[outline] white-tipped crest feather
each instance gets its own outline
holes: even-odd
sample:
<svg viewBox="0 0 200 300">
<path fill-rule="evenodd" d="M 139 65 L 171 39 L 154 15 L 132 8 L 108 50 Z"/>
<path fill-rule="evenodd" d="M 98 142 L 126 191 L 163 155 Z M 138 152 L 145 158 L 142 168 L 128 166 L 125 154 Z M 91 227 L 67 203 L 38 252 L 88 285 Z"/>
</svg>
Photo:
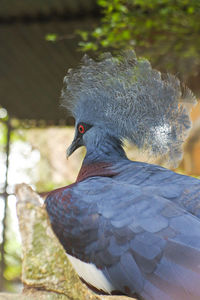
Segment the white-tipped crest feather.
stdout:
<svg viewBox="0 0 200 300">
<path fill-rule="evenodd" d="M 108 53 L 104 54 L 99 61 L 95 61 L 87 56 L 84 56 L 80 67 L 75 70 L 70 70 L 64 79 L 65 86 L 62 92 L 63 104 L 67 109 L 69 109 L 76 120 L 100 126 L 117 138 L 122 140 L 126 139 L 141 149 L 148 150 L 151 155 L 160 156 L 165 156 L 174 164 L 182 157 L 182 144 L 188 135 L 191 124 L 189 114 L 192 107 L 197 101 L 190 90 L 182 87 L 179 80 L 174 75 L 162 75 L 159 71 L 152 69 L 151 65 L 147 59 L 137 59 L 134 51 L 129 50 L 124 52 L 121 56 L 115 57 Z"/>
</svg>

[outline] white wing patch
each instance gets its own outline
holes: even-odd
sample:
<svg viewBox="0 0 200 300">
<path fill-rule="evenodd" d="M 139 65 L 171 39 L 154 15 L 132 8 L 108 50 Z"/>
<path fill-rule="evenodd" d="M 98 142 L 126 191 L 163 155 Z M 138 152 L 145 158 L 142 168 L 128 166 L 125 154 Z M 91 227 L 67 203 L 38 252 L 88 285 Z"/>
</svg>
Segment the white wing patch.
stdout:
<svg viewBox="0 0 200 300">
<path fill-rule="evenodd" d="M 102 290 L 110 294 L 113 289 L 114 291 L 114 289 L 113 285 L 109 282 L 101 270 L 97 269 L 95 265 L 91 263 L 86 263 L 68 254 L 67 255 L 68 258 L 75 270 L 82 279 L 92 286 L 99 290 Z"/>
</svg>

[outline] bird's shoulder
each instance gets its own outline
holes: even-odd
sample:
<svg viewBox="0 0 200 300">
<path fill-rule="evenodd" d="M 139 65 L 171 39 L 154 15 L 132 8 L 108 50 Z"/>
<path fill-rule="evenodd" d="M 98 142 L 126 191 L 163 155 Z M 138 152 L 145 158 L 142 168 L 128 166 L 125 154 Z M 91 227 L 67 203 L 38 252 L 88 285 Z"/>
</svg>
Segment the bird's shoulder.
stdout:
<svg viewBox="0 0 200 300">
<path fill-rule="evenodd" d="M 199 276 L 198 264 L 200 257 L 200 221 L 174 202 L 159 194 L 151 193 L 148 186 L 136 185 L 118 181 L 114 178 L 108 177 L 96 176 L 88 178 L 69 187 L 63 188 L 49 196 L 47 203 L 53 202 L 54 206 L 50 215 L 52 225 L 67 253 L 83 262 L 91 264 L 101 271 L 112 287 L 130 295 L 136 292 L 144 295 L 156 293 L 165 299 L 165 290 L 172 286 L 176 295 L 182 293 L 179 275 L 185 286 L 181 300 L 191 291 L 191 287 L 189 277 L 193 278 L 196 286 L 200 284 L 198 280 Z M 161 289 L 156 290 L 156 282 L 160 282 Z M 170 274 L 172 279 L 170 283 L 165 274 Z M 200 294 L 195 289 L 195 294 Z"/>
<path fill-rule="evenodd" d="M 157 184 L 161 185 L 174 183 L 175 184 L 183 184 L 183 183 L 191 185 L 200 184 L 200 180 L 191 176 L 181 174 L 174 171 L 166 168 L 159 165 L 142 162 L 136 161 L 125 160 L 115 164 L 113 167 L 113 171 L 118 171 L 115 177 L 116 180 L 123 181 L 127 183 L 141 185 L 153 185 Z"/>
<path fill-rule="evenodd" d="M 127 162 L 120 163 L 114 168 L 118 169 L 118 172 L 114 179 L 119 182 L 137 186 L 143 189 L 150 194 L 159 195 L 174 202 L 191 213 L 199 217 L 200 217 L 200 180 L 191 176 L 180 174 L 173 171 L 157 165 L 140 162 L 127 161 Z"/>
</svg>

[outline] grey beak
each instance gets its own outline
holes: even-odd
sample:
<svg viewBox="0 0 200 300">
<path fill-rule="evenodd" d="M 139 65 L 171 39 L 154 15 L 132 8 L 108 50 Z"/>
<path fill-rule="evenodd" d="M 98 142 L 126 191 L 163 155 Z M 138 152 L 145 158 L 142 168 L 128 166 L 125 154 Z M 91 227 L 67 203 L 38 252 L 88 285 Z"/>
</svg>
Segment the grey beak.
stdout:
<svg viewBox="0 0 200 300">
<path fill-rule="evenodd" d="M 81 146 L 82 146 L 81 139 L 80 137 L 75 137 L 72 143 L 69 147 L 66 152 L 67 158 L 77 149 Z"/>
</svg>

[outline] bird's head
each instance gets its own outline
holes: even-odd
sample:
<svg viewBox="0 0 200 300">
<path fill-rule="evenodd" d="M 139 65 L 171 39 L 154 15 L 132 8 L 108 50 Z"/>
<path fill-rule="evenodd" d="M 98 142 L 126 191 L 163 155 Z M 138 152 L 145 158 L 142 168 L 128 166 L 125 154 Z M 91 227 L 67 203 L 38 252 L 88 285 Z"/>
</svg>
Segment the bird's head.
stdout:
<svg viewBox="0 0 200 300">
<path fill-rule="evenodd" d="M 87 142 L 86 142 L 88 135 L 88 130 L 89 130 L 93 127 L 92 125 L 82 122 L 78 122 L 80 123 L 76 124 L 75 130 L 75 134 L 74 139 L 72 142 L 72 143 L 67 150 L 67 157 L 68 157 L 77 149 L 82 146 L 86 146 Z M 90 131 L 89 136 L 91 136 L 91 131 Z"/>
<path fill-rule="evenodd" d="M 74 70 L 69 70 L 64 80 L 65 85 L 62 92 L 63 104 L 72 114 L 76 121 L 75 137 L 67 153 L 69 155 L 79 147 L 83 145 L 87 147 L 92 144 L 96 145 L 103 141 L 104 137 L 108 135 L 118 141 L 126 139 L 142 150 L 148 150 L 151 156 L 154 155 L 157 157 L 165 156 L 174 163 L 181 158 L 183 142 L 188 135 L 191 125 L 189 113 L 196 100 L 191 91 L 185 88 L 183 89 L 178 79 L 171 75 L 167 75 L 163 76 L 159 71 L 153 70 L 147 59 L 138 59 L 133 51 L 127 51 L 118 57 L 114 57 L 110 54 L 105 54 L 99 61 L 95 61 L 87 56 L 84 56 L 81 66 Z"/>
<path fill-rule="evenodd" d="M 117 145 L 121 147 L 121 141 L 115 138 L 110 131 L 109 128 L 106 128 L 102 127 L 94 122 L 94 123 L 95 124 L 78 121 L 75 125 L 75 133 L 74 138 L 70 146 L 68 147 L 67 152 L 67 158 L 77 149 L 82 146 L 85 146 L 87 150 L 92 151 L 96 151 L 97 148 L 101 148 L 102 145 L 106 143 L 111 145 L 113 144 Z"/>
</svg>

